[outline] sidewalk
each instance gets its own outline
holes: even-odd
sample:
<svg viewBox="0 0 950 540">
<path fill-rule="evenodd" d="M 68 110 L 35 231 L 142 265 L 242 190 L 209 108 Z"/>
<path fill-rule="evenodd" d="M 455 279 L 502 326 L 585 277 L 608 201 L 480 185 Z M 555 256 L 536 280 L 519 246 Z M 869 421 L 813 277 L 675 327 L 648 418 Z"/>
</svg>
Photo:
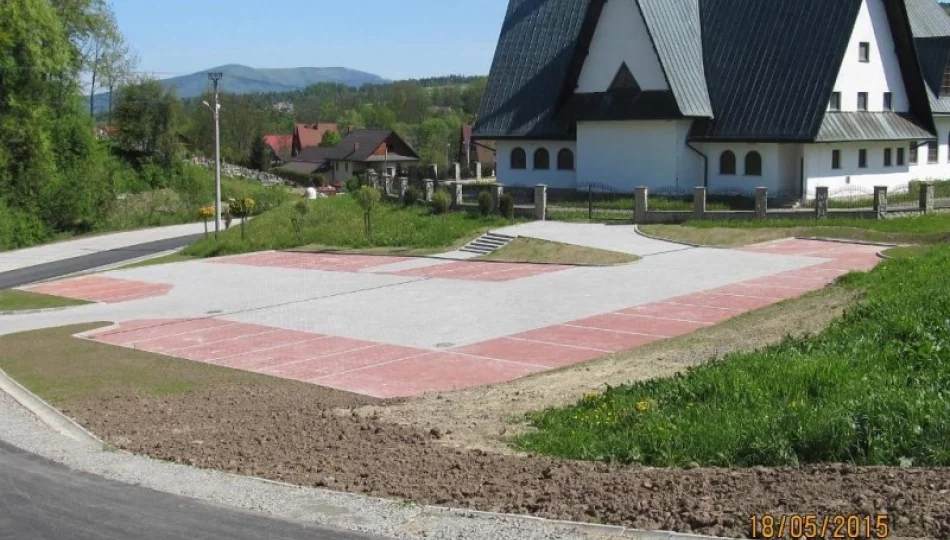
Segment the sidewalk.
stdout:
<svg viewBox="0 0 950 540">
<path fill-rule="evenodd" d="M 152 242 L 204 233 L 204 223 L 189 224 L 113 233 L 43 245 L 14 251 L 0 252 L 0 273 L 73 258 Z"/>
</svg>

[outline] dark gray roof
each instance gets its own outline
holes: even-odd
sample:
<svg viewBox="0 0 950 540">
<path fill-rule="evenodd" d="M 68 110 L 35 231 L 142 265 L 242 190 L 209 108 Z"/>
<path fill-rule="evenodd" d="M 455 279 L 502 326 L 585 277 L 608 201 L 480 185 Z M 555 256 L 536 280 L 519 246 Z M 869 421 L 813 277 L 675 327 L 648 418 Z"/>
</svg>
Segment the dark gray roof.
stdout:
<svg viewBox="0 0 950 540">
<path fill-rule="evenodd" d="M 950 36 L 950 18 L 942 6 L 935 0 L 905 0 L 913 32 L 915 38 L 943 37 Z"/>
<path fill-rule="evenodd" d="M 815 142 L 877 141 L 918 140 L 929 140 L 935 138 L 932 134 L 919 124 L 909 115 L 900 114 L 893 112 L 828 112 L 825 116 Z"/>
<path fill-rule="evenodd" d="M 291 161 L 276 169 L 277 172 L 284 171 L 301 174 L 311 174 L 322 169 L 323 165 L 323 162 L 315 162 Z"/>
<path fill-rule="evenodd" d="M 704 67 L 699 0 L 639 0 L 640 7 L 671 89 L 675 95 L 678 106 L 683 116 L 712 117 L 713 111 L 708 91 Z"/>
<path fill-rule="evenodd" d="M 816 135 L 820 126 L 857 18 L 861 0 L 800 0 L 792 1 L 730 0 L 702 0 L 704 53 L 710 95 L 715 113 L 715 120 L 697 123 L 694 137 L 723 140 L 762 139 L 781 141 L 810 140 Z"/>
<path fill-rule="evenodd" d="M 602 4 L 602 0 L 510 0 L 486 88 L 483 96 L 475 129 L 475 137 L 506 136 L 566 137 L 569 126 L 556 126 L 555 117 L 565 80 L 574 58 L 575 47 L 592 1 Z"/>
<path fill-rule="evenodd" d="M 592 93 L 582 93 L 573 95 L 561 113 L 561 115 L 580 121 L 625 120 L 628 119 L 674 119 L 683 117 L 678 107 L 676 98 L 671 91 L 644 91 L 642 92 L 616 93 L 612 92 Z"/>
<path fill-rule="evenodd" d="M 375 150 L 392 135 L 398 136 L 392 130 L 384 129 L 360 129 L 350 132 L 338 145 L 328 148 L 318 147 L 304 148 L 292 161 L 300 162 L 321 163 L 329 160 L 363 162 L 369 161 Z M 413 159 L 419 159 L 418 155 L 406 143 L 411 155 L 402 157 Z"/>
</svg>

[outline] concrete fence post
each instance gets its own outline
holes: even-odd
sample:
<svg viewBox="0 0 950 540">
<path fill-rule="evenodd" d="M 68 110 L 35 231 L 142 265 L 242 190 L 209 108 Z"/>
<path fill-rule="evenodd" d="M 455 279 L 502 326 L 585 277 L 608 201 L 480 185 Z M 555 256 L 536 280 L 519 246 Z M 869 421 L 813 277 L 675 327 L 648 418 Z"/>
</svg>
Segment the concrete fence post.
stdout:
<svg viewBox="0 0 950 540">
<path fill-rule="evenodd" d="M 930 182 L 921 182 L 920 199 L 920 211 L 923 213 L 932 213 L 934 210 L 934 184 Z"/>
<path fill-rule="evenodd" d="M 454 178 L 456 182 L 460 181 L 461 179 L 461 168 L 460 163 L 456 162 L 454 164 Z"/>
<path fill-rule="evenodd" d="M 534 203 L 534 218 L 543 222 L 546 218 L 547 200 L 547 185 L 539 184 L 535 186 Z"/>
<path fill-rule="evenodd" d="M 482 162 L 476 162 L 476 182 L 481 182 L 483 178 L 482 166 Z"/>
<path fill-rule="evenodd" d="M 385 177 L 384 178 L 384 195 L 388 197 L 392 192 L 392 178 L 387 176 Z"/>
<path fill-rule="evenodd" d="M 816 187 L 816 219 L 824 219 L 828 217 L 828 211 L 829 187 Z"/>
<path fill-rule="evenodd" d="M 649 195 L 647 187 L 642 186 L 635 189 L 635 222 L 639 224 L 645 224 L 648 210 L 648 197 Z"/>
<path fill-rule="evenodd" d="M 886 186 L 875 186 L 874 191 L 874 211 L 877 219 L 886 219 L 888 201 L 887 192 L 888 190 Z"/>
<path fill-rule="evenodd" d="M 453 203 L 456 208 L 460 208 L 463 204 L 463 187 L 461 183 L 457 182 L 453 184 L 454 186 L 454 192 Z"/>
<path fill-rule="evenodd" d="M 707 189 L 704 187 L 695 187 L 694 192 L 693 219 L 703 219 L 706 212 L 706 205 Z"/>
<path fill-rule="evenodd" d="M 755 191 L 755 215 L 757 219 L 765 219 L 768 212 L 768 189 L 765 187 L 757 187 Z"/>
<path fill-rule="evenodd" d="M 494 211 L 498 211 L 500 207 L 500 200 L 504 193 L 504 187 L 499 185 L 492 186 L 492 192 L 494 208 Z"/>
<path fill-rule="evenodd" d="M 435 181 L 427 178 L 424 182 L 425 198 L 425 202 L 429 203 L 432 202 L 435 189 Z"/>
<path fill-rule="evenodd" d="M 399 192 L 399 196 L 400 200 L 403 200 L 408 189 L 409 185 L 408 178 L 404 177 L 398 179 Z"/>
</svg>

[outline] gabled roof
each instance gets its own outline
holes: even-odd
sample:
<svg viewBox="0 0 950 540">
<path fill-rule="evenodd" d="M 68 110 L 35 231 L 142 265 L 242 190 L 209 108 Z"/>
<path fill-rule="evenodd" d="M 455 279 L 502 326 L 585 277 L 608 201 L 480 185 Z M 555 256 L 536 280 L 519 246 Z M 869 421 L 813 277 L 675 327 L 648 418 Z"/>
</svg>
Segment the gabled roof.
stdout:
<svg viewBox="0 0 950 540">
<path fill-rule="evenodd" d="M 299 143 L 300 149 L 319 146 L 322 142 L 324 134 L 329 131 L 338 131 L 338 124 L 330 123 L 318 124 L 313 125 L 303 124 L 294 124 L 294 136 Z"/>
<path fill-rule="evenodd" d="M 905 0 L 913 32 L 915 38 L 943 37 L 950 36 L 950 18 L 942 6 L 935 0 Z"/>
<path fill-rule="evenodd" d="M 640 8 L 665 74 L 682 116 L 713 117 L 713 111 L 705 77 L 699 0 L 639 0 Z"/>
<path fill-rule="evenodd" d="M 923 76 L 927 86 L 927 91 L 931 109 L 936 114 L 950 114 L 950 96 L 940 96 L 944 74 L 950 64 L 950 19 L 943 7 L 934 0 L 906 0 L 907 9 L 914 37 Z"/>
<path fill-rule="evenodd" d="M 863 0 L 614 0 L 633 2 L 642 14 L 680 116 L 697 118 L 691 137 L 710 140 L 812 141 L 817 137 Z M 510 0 L 475 131 L 476 138 L 575 138 L 572 111 L 587 111 L 589 116 L 611 119 L 657 117 L 656 111 L 637 106 L 636 100 L 661 100 L 664 105 L 661 117 L 673 117 L 668 108 L 670 95 L 574 97 L 576 83 L 606 0 Z M 930 130 L 931 104 L 924 85 L 910 29 L 927 36 L 950 32 L 943 12 L 934 0 L 884 0 L 913 114 Z"/>
<path fill-rule="evenodd" d="M 303 149 L 293 161 L 297 162 L 320 163 L 330 160 L 339 161 L 364 162 L 372 161 L 373 154 L 379 146 L 392 137 L 394 137 L 404 144 L 408 151 L 408 155 L 394 153 L 390 154 L 394 161 L 403 158 L 410 160 L 418 160 L 420 156 L 392 130 L 384 129 L 359 129 L 353 131 L 348 135 L 336 146 L 327 148 L 321 147 L 312 147 Z"/>
</svg>

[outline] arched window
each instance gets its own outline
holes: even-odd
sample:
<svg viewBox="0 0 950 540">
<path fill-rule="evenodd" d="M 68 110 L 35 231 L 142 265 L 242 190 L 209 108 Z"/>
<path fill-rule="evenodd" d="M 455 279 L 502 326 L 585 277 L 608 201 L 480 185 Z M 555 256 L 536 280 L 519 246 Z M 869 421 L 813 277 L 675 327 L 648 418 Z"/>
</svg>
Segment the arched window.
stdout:
<svg viewBox="0 0 950 540">
<path fill-rule="evenodd" d="M 721 154 L 720 161 L 720 175 L 735 175 L 737 167 L 737 159 L 735 153 L 727 150 Z"/>
<path fill-rule="evenodd" d="M 755 151 L 750 151 L 745 158 L 745 176 L 762 176 L 762 159 L 760 154 Z"/>
<path fill-rule="evenodd" d="M 511 169 L 516 170 L 522 170 L 527 168 L 527 163 L 526 152 L 521 148 L 513 148 L 511 155 Z"/>
<path fill-rule="evenodd" d="M 550 156 L 548 151 L 544 148 L 540 148 L 534 152 L 534 169 L 539 170 L 546 170 L 550 169 Z"/>
<path fill-rule="evenodd" d="M 557 166 L 558 170 L 574 170 L 575 167 L 574 162 L 574 153 L 570 149 L 564 148 L 559 151 L 557 158 Z"/>
</svg>

